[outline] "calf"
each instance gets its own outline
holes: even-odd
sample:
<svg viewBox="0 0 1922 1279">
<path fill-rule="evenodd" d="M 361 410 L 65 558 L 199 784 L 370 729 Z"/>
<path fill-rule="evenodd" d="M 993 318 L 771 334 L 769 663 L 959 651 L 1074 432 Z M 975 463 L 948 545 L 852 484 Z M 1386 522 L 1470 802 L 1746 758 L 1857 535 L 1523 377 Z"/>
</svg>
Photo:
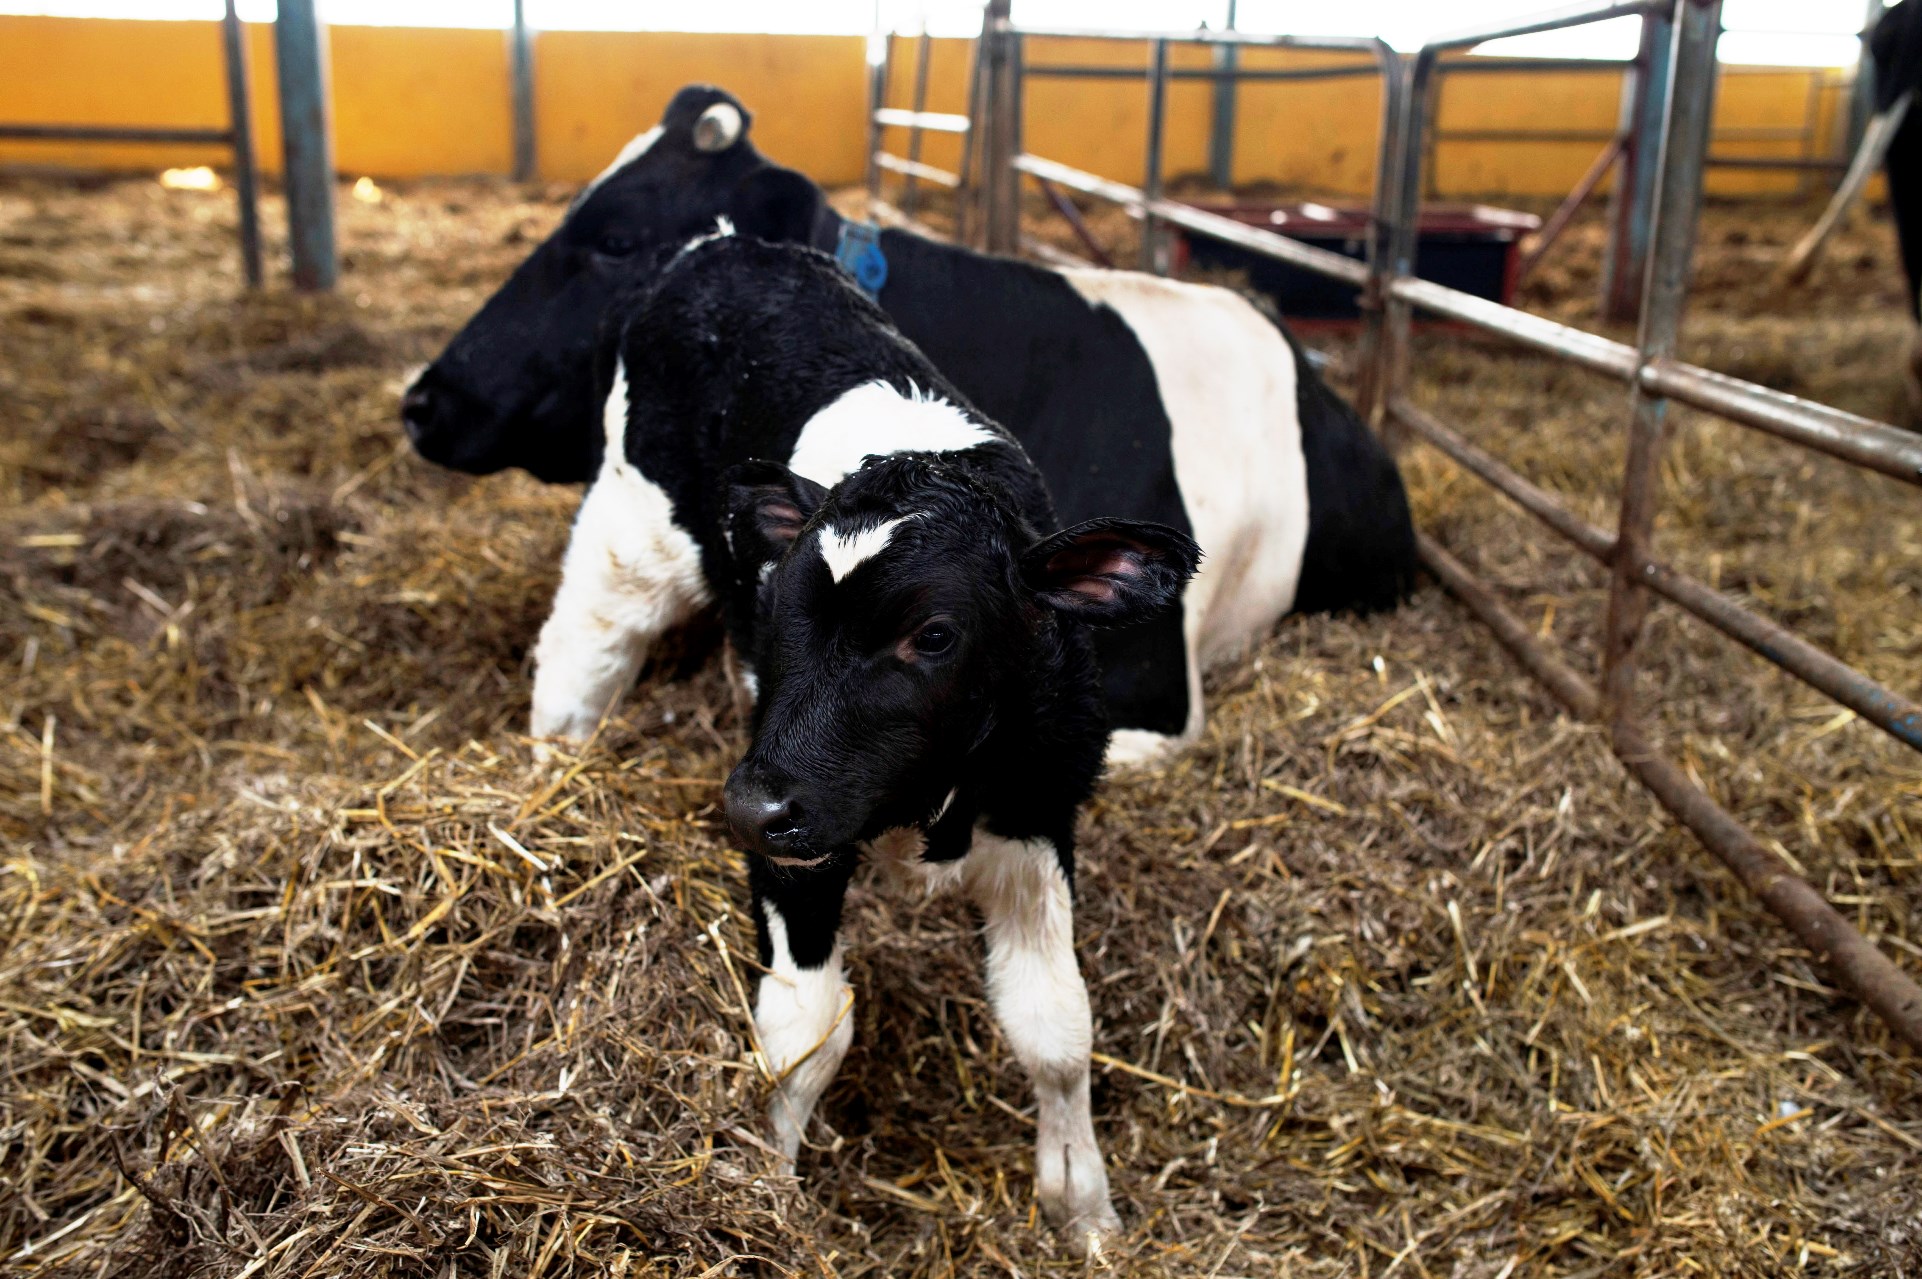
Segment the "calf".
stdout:
<svg viewBox="0 0 1922 1279">
<path fill-rule="evenodd" d="M 1235 293 L 1126 271 L 1056 271 L 888 230 L 878 240 L 889 267 L 877 299 L 892 321 L 977 408 L 1008 427 L 1036 464 L 1066 522 L 1114 513 L 1165 524 L 1195 537 L 1211 554 L 1184 603 L 1096 636 L 1106 703 L 1116 730 L 1111 759 L 1143 759 L 1202 731 L 1201 672 L 1243 652 L 1289 611 L 1390 608 L 1408 591 L 1414 572 L 1412 525 L 1398 470 L 1368 430 L 1308 364 L 1285 330 Z M 812 181 L 763 159 L 749 139 L 750 115 L 725 90 L 692 85 L 581 194 L 556 232 L 531 255 L 406 392 L 401 415 L 418 450 L 433 462 L 480 474 L 516 465 L 550 481 L 587 481 L 603 456 L 591 375 L 596 323 L 620 290 L 646 284 L 660 246 L 686 242 L 726 215 L 749 234 L 832 250 L 855 243 Z M 537 702 L 532 727 L 536 736 L 581 736 L 593 720 L 551 718 Z"/>
<path fill-rule="evenodd" d="M 724 787 L 727 821 L 747 851 L 763 976 L 754 1019 L 774 1088 L 769 1116 L 777 1148 L 792 1162 L 809 1116 L 848 1048 L 853 1028 L 839 937 L 843 895 L 864 852 L 925 885 L 963 890 L 985 918 L 987 992 L 1008 1043 L 1037 1091 L 1036 1193 L 1049 1218 L 1083 1244 L 1118 1228 L 1089 1111 L 1090 1010 L 1071 941 L 1074 821 L 1100 770 L 1107 731 L 1089 627 L 1126 625 L 1177 603 L 1200 553 L 1185 534 L 1152 522 L 1096 518 L 1059 531 L 1046 485 L 1018 442 L 975 411 L 823 254 L 719 233 L 678 252 L 633 305 L 620 308 L 605 402 L 605 454 L 579 515 L 556 602 L 537 649 L 536 704 L 551 723 L 589 725 L 631 672 L 633 634 L 653 630 L 663 613 L 715 598 L 756 690 L 751 747 Z"/>
</svg>

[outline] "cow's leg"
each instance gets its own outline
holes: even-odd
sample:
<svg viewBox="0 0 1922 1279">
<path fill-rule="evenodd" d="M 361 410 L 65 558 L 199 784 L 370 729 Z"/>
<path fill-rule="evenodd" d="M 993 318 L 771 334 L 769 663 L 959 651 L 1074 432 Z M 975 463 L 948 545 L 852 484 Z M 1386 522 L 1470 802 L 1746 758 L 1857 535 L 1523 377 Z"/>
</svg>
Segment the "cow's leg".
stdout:
<svg viewBox="0 0 1922 1279">
<path fill-rule="evenodd" d="M 790 1170 L 799 1150 L 809 1118 L 848 1051 L 853 1036 L 852 991 L 843 978 L 842 948 L 837 934 L 846 878 L 831 876 L 828 883 L 779 881 L 757 861 L 751 868 L 762 963 L 766 971 L 761 978 L 754 1015 L 757 1036 L 774 1084 L 767 1107 L 774 1142 Z"/>
<path fill-rule="evenodd" d="M 580 740 L 589 736 L 616 699 L 629 687 L 654 639 L 693 615 L 711 597 L 701 571 L 698 545 L 673 519 L 670 499 L 615 451 L 583 501 L 564 560 L 562 581 L 536 647 L 531 731 L 534 736 Z M 624 405 L 625 382 L 615 384 Z"/>
<path fill-rule="evenodd" d="M 987 991 L 1002 1032 L 1032 1079 L 1037 1099 L 1036 1194 L 1047 1216 L 1081 1245 L 1090 1248 L 1120 1228 L 1110 1203 L 1108 1179 L 1092 1125 L 1089 1094 L 1092 1029 L 1089 1001 L 1073 949 L 1072 896 L 1060 857 L 1050 840 L 1008 840 L 981 830 L 964 862 L 965 884 L 984 917 Z"/>
<path fill-rule="evenodd" d="M 1197 627 L 1191 606 L 1173 606 L 1146 623 L 1096 633 L 1095 642 L 1103 676 L 1104 696 L 1113 730 L 1106 754 L 1107 765 L 1118 768 L 1148 763 L 1168 754 L 1198 737 L 1203 720 L 1200 673 L 1193 638 Z"/>
</svg>

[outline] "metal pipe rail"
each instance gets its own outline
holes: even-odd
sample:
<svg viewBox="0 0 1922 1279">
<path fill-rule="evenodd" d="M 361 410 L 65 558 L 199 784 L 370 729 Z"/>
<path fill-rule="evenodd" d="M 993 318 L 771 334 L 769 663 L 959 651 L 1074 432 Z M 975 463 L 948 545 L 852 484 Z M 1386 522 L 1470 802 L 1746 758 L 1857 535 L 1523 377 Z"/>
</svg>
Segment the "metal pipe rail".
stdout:
<svg viewBox="0 0 1922 1279">
<path fill-rule="evenodd" d="M 874 123 L 886 127 L 907 127 L 931 131 L 966 135 L 972 126 L 967 116 L 958 114 L 908 110 L 896 108 L 877 108 L 873 114 Z"/>
<path fill-rule="evenodd" d="M 1055 161 L 1024 153 L 1016 157 L 1014 167 L 1018 172 L 1120 205 L 1139 216 L 1147 216 L 1234 244 L 1255 253 L 1310 269 L 1360 288 L 1366 287 L 1370 275 L 1366 265 L 1342 255 L 1173 200 L 1150 198 L 1144 191 Z"/>
<path fill-rule="evenodd" d="M 224 128 L 0 123 L 0 140 L 226 146 L 231 151 L 238 212 L 238 232 L 244 277 L 249 288 L 260 288 L 263 276 L 258 207 L 258 179 L 252 134 L 250 90 L 244 38 L 233 0 L 227 0 L 221 24 L 222 54 L 230 122 Z"/>
<path fill-rule="evenodd" d="M 1415 436 L 1439 450 L 1609 568 L 1610 589 L 1601 679 L 1593 683 L 1562 662 L 1468 569 L 1425 535 L 1418 542 L 1423 562 L 1575 715 L 1604 724 L 1614 753 L 1845 985 L 1907 1042 L 1922 1048 L 1922 988 L 1857 932 L 1783 858 L 1768 851 L 1651 742 L 1636 711 L 1635 682 L 1649 599 L 1660 595 L 1910 746 L 1922 750 L 1922 708 L 1704 583 L 1655 559 L 1652 546 L 1668 405 L 1678 401 L 1905 482 L 1922 484 L 1922 439 L 1888 426 L 1685 364 L 1675 358 L 1709 148 L 1721 0 L 1667 0 L 1658 4 L 1587 4 L 1557 11 L 1513 27 L 1480 29 L 1428 45 L 1415 58 L 1399 145 L 1392 249 L 1384 291 L 1390 314 L 1380 355 L 1384 429 Z M 1639 13 L 1666 39 L 1656 42 L 1665 77 L 1637 343 L 1631 346 L 1414 279 L 1412 265 L 1430 87 L 1446 49 Z M 1411 403 L 1405 393 L 1411 316 L 1415 308 L 1452 318 L 1627 382 L 1632 409 L 1617 532 L 1588 524 L 1546 491 Z"/>
<path fill-rule="evenodd" d="M 1644 564 L 1642 576 L 1648 587 L 1860 715 L 1863 719 L 1910 746 L 1922 750 L 1922 706 L 1894 692 L 1697 579 L 1661 563 Z M 1603 565 L 1612 567 L 1617 557 L 1617 538 L 1578 517 L 1547 492 L 1428 413 L 1404 399 L 1396 398 L 1388 405 L 1388 413 L 1403 426 L 1476 475 Z"/>
<path fill-rule="evenodd" d="M 1368 318 L 1360 338 L 1358 396 L 1366 413 L 1371 405 L 1382 327 L 1380 300 L 1386 257 L 1396 139 L 1404 111 L 1405 86 L 1400 55 L 1381 38 L 1367 36 L 1261 35 L 1234 30 L 1152 31 L 1019 27 L 1009 21 L 1005 0 L 993 0 L 983 27 L 990 87 L 983 93 L 992 120 L 985 130 L 984 168 L 988 210 L 988 250 L 1010 252 L 1021 245 L 1019 175 L 1025 174 L 1129 207 L 1143 222 L 1144 265 L 1157 271 L 1166 269 L 1158 234 L 1161 224 L 1171 224 L 1340 279 L 1364 291 L 1360 306 Z M 1304 80 L 1363 74 L 1378 74 L 1382 83 L 1381 143 L 1365 264 L 1161 197 L 1166 88 L 1170 79 L 1205 79 L 1220 83 L 1246 79 Z M 1026 153 L 1021 143 L 1021 87 L 1028 76 L 1082 77 L 1088 69 L 1025 62 L 1024 47 L 1032 39 L 1094 40 L 1145 44 L 1150 51 L 1149 65 L 1132 74 L 1145 78 L 1150 97 L 1146 175 L 1140 189 Z M 1372 67 L 1256 68 L 1220 64 L 1191 76 L 1168 65 L 1172 45 L 1214 46 L 1218 49 L 1293 49 L 1368 55 Z M 1095 68 L 1103 78 L 1119 68 Z"/>
<path fill-rule="evenodd" d="M 952 189 L 958 189 L 962 181 L 959 174 L 914 160 L 901 158 L 886 152 L 877 152 L 873 157 L 876 165 L 885 170 L 934 182 L 939 185 Z"/>
</svg>

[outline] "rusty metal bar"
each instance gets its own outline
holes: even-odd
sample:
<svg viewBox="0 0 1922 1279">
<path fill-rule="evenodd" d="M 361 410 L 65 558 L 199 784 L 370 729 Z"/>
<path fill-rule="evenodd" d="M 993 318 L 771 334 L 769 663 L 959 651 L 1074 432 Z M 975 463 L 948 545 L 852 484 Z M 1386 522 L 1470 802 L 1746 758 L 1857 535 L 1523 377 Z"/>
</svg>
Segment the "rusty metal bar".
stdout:
<svg viewBox="0 0 1922 1279">
<path fill-rule="evenodd" d="M 1360 288 L 1367 283 L 1369 272 L 1365 263 L 1175 201 L 1165 199 L 1150 201 L 1141 190 L 1037 156 L 1022 154 L 1014 161 L 1017 171 L 1125 206 L 1139 214 L 1150 212 L 1163 222 L 1181 226 L 1242 247 L 1256 253 L 1300 265 Z"/>
<path fill-rule="evenodd" d="M 1089 254 L 1093 262 L 1105 268 L 1113 268 L 1112 259 L 1087 225 L 1079 209 L 1053 184 L 1040 178 L 1036 180 L 1043 193 L 1057 213 L 1063 217 Z"/>
<path fill-rule="evenodd" d="M 1578 182 L 1537 234 L 1533 244 L 1517 268 L 1516 279 L 1518 283 L 1526 278 L 1554 245 L 1623 154 L 1625 140 L 1618 133 L 1602 150 Z"/>
<path fill-rule="evenodd" d="M 1778 856 L 1769 851 L 1635 728 L 1623 726 L 1611 734 L 1614 753 L 1672 815 L 1684 824 L 1827 968 L 1908 1043 L 1922 1050 L 1922 988 L 1869 942 Z M 1596 687 L 1552 653 L 1474 574 L 1425 534 L 1417 534 L 1417 549 L 1426 568 L 1488 627 L 1517 660 L 1579 718 L 1592 721 L 1601 715 L 1601 699 Z"/>
<path fill-rule="evenodd" d="M 1176 68 L 1169 72 L 1169 79 L 1191 81 L 1213 81 L 1218 84 L 1244 81 L 1267 82 L 1311 81 L 1371 77 L 1379 74 L 1379 67 L 1359 64 L 1352 66 L 1224 69 L 1220 68 Z M 1028 76 L 1035 78 L 1120 80 L 1139 80 L 1142 74 L 1138 68 L 1065 64 L 1035 64 L 1026 69 Z M 1235 45 L 1223 45 L 1223 49 L 1233 51 Z"/>
<path fill-rule="evenodd" d="M 1463 322 L 1531 348 L 1568 359 L 1583 366 L 1625 381 L 1634 376 L 1638 361 L 1633 347 L 1578 328 L 1510 308 L 1498 303 L 1423 280 L 1400 275 L 1387 288 L 1389 298 L 1447 318 Z"/>
<path fill-rule="evenodd" d="M 1674 360 L 1652 360 L 1640 370 L 1640 382 L 1651 391 L 1711 412 L 1802 446 L 1912 484 L 1922 484 L 1922 435 Z"/>
<path fill-rule="evenodd" d="M 1655 180 L 1653 224 L 1645 285 L 1640 289 L 1641 317 L 1638 343 L 1643 363 L 1674 357 L 1689 281 L 1701 199 L 1703 168 L 1711 127 L 1722 0 L 1677 0 L 1669 60 L 1668 92 L 1663 112 Z M 1668 400 L 1637 378 L 1631 388 L 1631 423 L 1622 484 L 1620 516 L 1604 640 L 1602 690 L 1612 729 L 1637 726 L 1634 685 L 1648 597 L 1643 577 L 1653 558 L 1653 524 L 1660 501 L 1660 461 L 1667 434 Z"/>
<path fill-rule="evenodd" d="M 1862 717 L 1906 745 L 1922 750 L 1922 705 L 1896 693 L 1778 625 L 1695 578 L 1658 562 L 1644 566 L 1643 584 Z M 1617 538 L 1571 512 L 1554 496 L 1450 428 L 1433 415 L 1401 398 L 1390 403 L 1389 413 L 1397 423 L 1479 477 L 1602 564 L 1613 564 Z"/>
</svg>

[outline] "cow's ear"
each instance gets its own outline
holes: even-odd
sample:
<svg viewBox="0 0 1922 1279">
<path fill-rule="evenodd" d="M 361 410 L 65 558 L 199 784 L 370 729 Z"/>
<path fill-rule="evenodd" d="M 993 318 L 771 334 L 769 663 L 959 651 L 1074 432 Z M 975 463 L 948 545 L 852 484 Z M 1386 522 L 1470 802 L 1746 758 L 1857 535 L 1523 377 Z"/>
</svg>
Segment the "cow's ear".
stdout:
<svg viewBox="0 0 1922 1279">
<path fill-rule="evenodd" d="M 753 172 L 738 185 L 732 195 L 730 218 L 741 233 L 772 242 L 809 243 L 823 203 L 822 191 L 811 179 L 796 171 L 768 164 Z"/>
<path fill-rule="evenodd" d="M 1158 523 L 1106 518 L 1088 521 L 1041 539 L 1020 556 L 1021 578 L 1043 603 L 1060 613 L 1091 625 L 1123 625 L 1137 622 L 1178 601 L 1202 554 L 1192 538 Z"/>
<path fill-rule="evenodd" d="M 779 557 L 788 548 L 825 497 L 828 490 L 777 462 L 756 459 L 732 466 L 723 477 L 730 547 L 738 564 L 757 565 Z"/>
</svg>

